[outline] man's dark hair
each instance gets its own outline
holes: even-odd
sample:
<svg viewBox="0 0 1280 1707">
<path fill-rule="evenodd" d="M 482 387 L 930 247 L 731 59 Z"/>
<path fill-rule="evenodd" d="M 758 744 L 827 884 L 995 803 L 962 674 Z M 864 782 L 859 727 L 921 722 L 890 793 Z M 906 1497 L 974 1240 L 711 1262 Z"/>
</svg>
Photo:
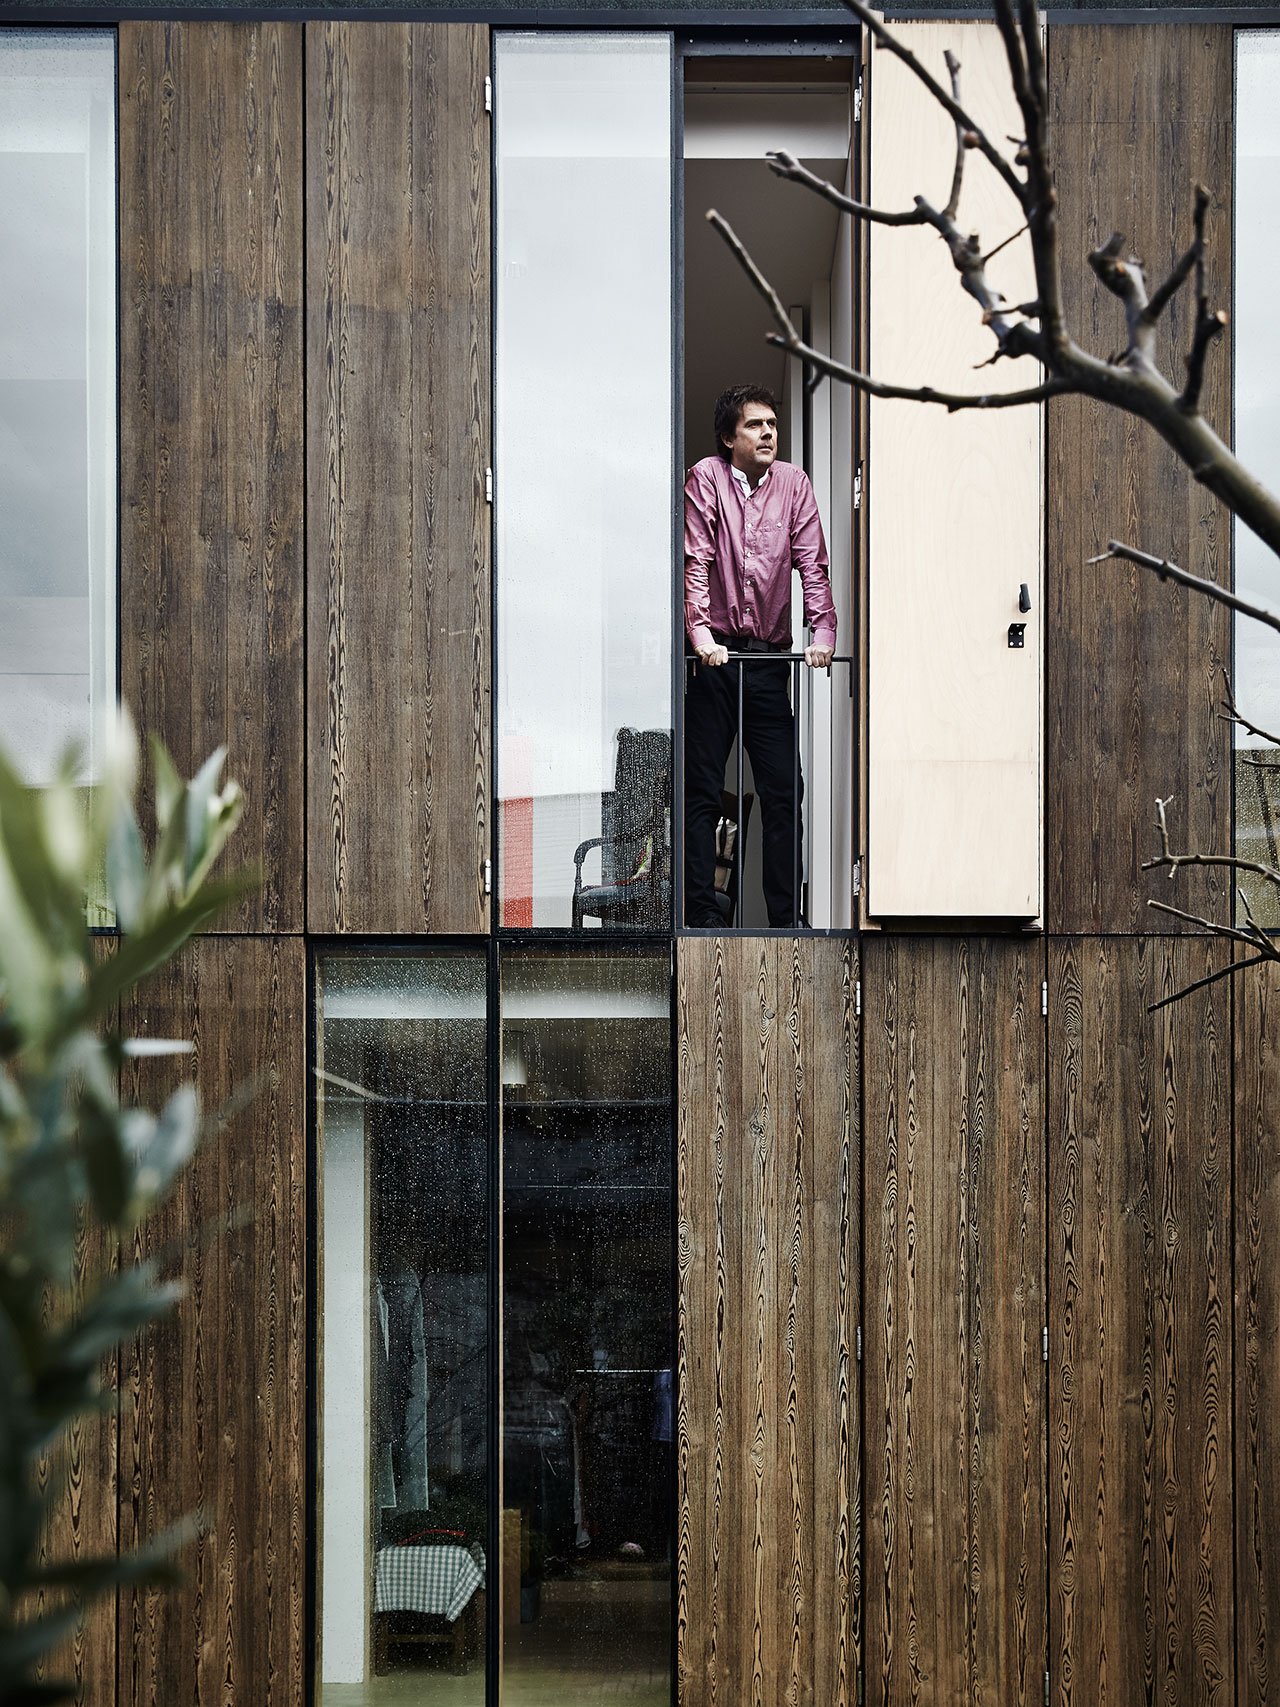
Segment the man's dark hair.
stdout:
<svg viewBox="0 0 1280 1707">
<path fill-rule="evenodd" d="M 724 390 L 717 399 L 714 414 L 714 424 L 717 453 L 727 461 L 731 456 L 724 440 L 733 438 L 746 405 L 750 403 L 763 403 L 777 415 L 778 409 L 777 401 L 769 388 L 757 385 L 740 385 Z"/>
</svg>

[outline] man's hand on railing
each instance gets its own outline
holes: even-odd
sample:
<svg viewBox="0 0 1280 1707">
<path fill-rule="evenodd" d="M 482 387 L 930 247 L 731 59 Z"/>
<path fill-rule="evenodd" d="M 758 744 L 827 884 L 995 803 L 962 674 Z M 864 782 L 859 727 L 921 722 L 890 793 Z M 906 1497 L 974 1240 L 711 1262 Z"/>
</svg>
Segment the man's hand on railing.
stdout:
<svg viewBox="0 0 1280 1707">
<path fill-rule="evenodd" d="M 806 664 L 812 668 L 824 668 L 830 666 L 834 653 L 834 646 L 811 645 L 805 648 L 804 655 Z"/>
<path fill-rule="evenodd" d="M 700 662 L 708 666 L 720 666 L 726 664 L 728 660 L 728 649 L 725 645 L 715 644 L 701 649 L 698 653 Z"/>
</svg>

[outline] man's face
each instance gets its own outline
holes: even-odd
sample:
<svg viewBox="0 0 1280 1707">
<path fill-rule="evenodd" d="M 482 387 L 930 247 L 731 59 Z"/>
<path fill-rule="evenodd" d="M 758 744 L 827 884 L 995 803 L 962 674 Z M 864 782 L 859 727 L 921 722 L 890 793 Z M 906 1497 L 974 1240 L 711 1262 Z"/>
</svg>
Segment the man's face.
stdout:
<svg viewBox="0 0 1280 1707">
<path fill-rule="evenodd" d="M 727 443 L 732 464 L 750 477 L 761 478 L 775 459 L 777 451 L 777 421 L 773 410 L 762 402 L 750 401 L 743 406 L 733 439 Z"/>
</svg>

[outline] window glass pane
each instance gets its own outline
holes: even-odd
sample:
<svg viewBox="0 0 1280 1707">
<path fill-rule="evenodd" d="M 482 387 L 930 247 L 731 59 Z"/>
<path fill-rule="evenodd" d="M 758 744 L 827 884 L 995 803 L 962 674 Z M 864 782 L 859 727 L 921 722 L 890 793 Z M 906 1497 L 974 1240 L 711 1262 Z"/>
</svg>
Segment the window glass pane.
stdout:
<svg viewBox="0 0 1280 1707">
<path fill-rule="evenodd" d="M 492 1545 L 487 1529 L 487 1247 L 486 966 L 484 954 L 435 952 L 410 956 L 331 954 L 321 960 L 317 1064 L 321 1159 L 321 1337 L 320 1679 L 323 1707 L 379 1707 L 379 1703 L 481 1704 L 485 1698 L 484 1589 Z"/>
<path fill-rule="evenodd" d="M 0 29 L 0 415 L 0 738 L 31 784 L 45 784 L 69 742 L 79 745 L 83 781 L 93 781 L 116 692 L 116 411 L 115 32 Z"/>
<path fill-rule="evenodd" d="M 624 1701 L 634 1707 L 668 1707 L 671 1686 L 670 1549 L 673 1426 L 670 977 L 668 954 L 549 954 L 512 950 L 503 956 L 503 1693 L 508 1707 Z"/>
<path fill-rule="evenodd" d="M 1238 31 L 1237 36 L 1235 264 L 1235 443 L 1242 461 L 1269 487 L 1280 490 L 1280 327 L 1274 307 L 1274 275 L 1280 251 L 1280 109 L 1275 96 L 1280 83 L 1280 31 Z M 1280 867 L 1280 746 L 1239 726 L 1235 731 L 1236 853 Z M 1254 621 L 1239 616 L 1235 625 L 1234 689 L 1239 708 L 1262 729 L 1280 733 L 1280 636 Z M 1249 529 L 1235 525 L 1235 586 L 1242 596 L 1280 610 L 1280 564 Z M 1239 879 L 1260 922 L 1280 926 L 1280 891 L 1245 874 Z"/>
<path fill-rule="evenodd" d="M 670 915 L 672 338 L 670 45 L 664 36 L 499 35 L 496 48 L 497 278 L 495 346 L 498 671 L 501 919 L 508 926 L 664 927 Z M 579 844 L 604 837 L 583 854 L 578 911 L 574 902 Z"/>
</svg>

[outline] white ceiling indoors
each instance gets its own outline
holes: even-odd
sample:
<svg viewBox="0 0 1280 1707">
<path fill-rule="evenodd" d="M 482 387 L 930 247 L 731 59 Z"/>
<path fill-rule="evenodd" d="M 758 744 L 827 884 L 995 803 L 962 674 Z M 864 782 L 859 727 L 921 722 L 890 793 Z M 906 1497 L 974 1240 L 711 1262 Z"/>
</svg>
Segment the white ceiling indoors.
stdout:
<svg viewBox="0 0 1280 1707">
<path fill-rule="evenodd" d="M 778 90 L 693 89 L 687 94 L 685 111 L 685 464 L 712 453 L 711 413 L 715 398 L 727 385 L 746 382 L 764 383 L 782 395 L 783 356 L 763 341 L 773 326 L 768 311 L 704 216 L 709 206 L 719 209 L 769 277 L 788 306 L 808 303 L 814 283 L 830 275 L 839 213 L 806 188 L 778 179 L 763 159 L 769 149 L 787 149 L 812 170 L 844 186 L 849 144 L 849 102 L 847 88 L 827 86 Z"/>
</svg>

